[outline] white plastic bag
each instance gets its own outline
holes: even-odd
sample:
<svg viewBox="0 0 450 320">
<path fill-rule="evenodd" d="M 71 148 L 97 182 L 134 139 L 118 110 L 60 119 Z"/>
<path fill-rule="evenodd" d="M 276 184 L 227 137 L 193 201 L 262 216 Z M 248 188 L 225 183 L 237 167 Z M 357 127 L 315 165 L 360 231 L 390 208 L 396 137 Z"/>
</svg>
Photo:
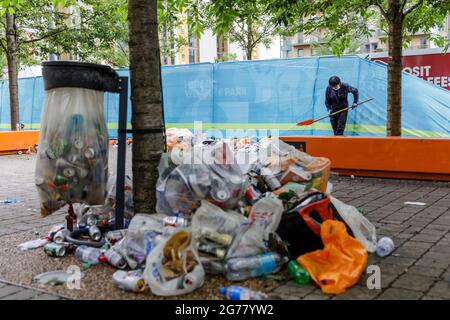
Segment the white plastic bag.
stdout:
<svg viewBox="0 0 450 320">
<path fill-rule="evenodd" d="M 57 210 L 66 203 L 86 203 L 90 205 L 100 205 L 104 203 L 106 192 L 106 185 L 108 173 L 108 134 L 103 111 L 103 92 L 88 89 L 74 88 L 55 88 L 47 91 L 41 118 L 41 127 L 38 156 L 35 173 L 35 183 L 39 193 L 41 204 L 41 215 L 46 216 Z"/>
<path fill-rule="evenodd" d="M 363 244 L 366 248 L 368 252 L 375 252 L 377 246 L 376 229 L 374 225 L 358 211 L 355 207 L 348 205 L 337 199 L 332 196 L 330 196 L 331 201 L 334 206 L 346 224 L 349 226 L 353 233 L 355 238 Z"/>
<path fill-rule="evenodd" d="M 163 226 L 159 216 L 143 214 L 136 214 L 131 221 L 126 235 L 115 247 L 118 251 L 126 260 L 131 269 L 134 269 L 143 264 L 148 254 L 156 247 L 157 237 L 161 235 L 162 233 Z"/>
<path fill-rule="evenodd" d="M 190 231 L 183 229 L 175 233 L 167 240 L 157 245 L 148 255 L 144 272 L 144 278 L 147 284 L 150 288 L 153 294 L 163 296 L 169 296 L 186 294 L 191 292 L 202 286 L 204 282 L 205 273 L 196 250 L 192 245 L 192 237 Z M 171 261 L 168 257 L 174 258 Z"/>
</svg>

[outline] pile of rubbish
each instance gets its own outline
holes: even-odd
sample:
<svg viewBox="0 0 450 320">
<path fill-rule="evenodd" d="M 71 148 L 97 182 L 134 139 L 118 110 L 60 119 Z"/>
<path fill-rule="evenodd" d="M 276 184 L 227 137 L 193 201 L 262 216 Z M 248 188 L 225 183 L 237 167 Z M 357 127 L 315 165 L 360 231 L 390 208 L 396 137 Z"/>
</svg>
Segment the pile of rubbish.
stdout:
<svg viewBox="0 0 450 320">
<path fill-rule="evenodd" d="M 357 282 L 367 264 L 368 253 L 377 252 L 381 255 L 388 255 L 393 249 L 393 243 L 385 240 L 377 248 L 376 229 L 355 207 L 347 205 L 330 195 L 333 187 L 328 181 L 331 163 L 327 158 L 313 157 L 277 139 L 267 138 L 257 141 L 245 139 L 217 140 L 194 136 L 189 130 L 169 129 L 167 133 L 168 151 L 162 155 L 159 167 L 159 179 L 157 185 L 157 214 L 133 214 L 131 178 L 127 180 L 126 230 L 114 230 L 114 216 L 113 177 L 109 185 L 106 201 L 102 206 L 81 205 L 76 208 L 78 219 L 71 232 L 63 225 L 55 227 L 45 239 L 22 245 L 22 249 L 42 246 L 49 256 L 62 256 L 71 251 L 87 266 L 106 262 L 119 270 L 112 276 L 119 289 L 142 293 L 148 286 L 153 294 L 164 296 L 187 294 L 201 287 L 207 274 L 217 274 L 236 282 L 275 273 L 287 266 L 288 272 L 299 285 L 308 284 L 311 278 L 326 294 L 340 294 Z M 220 289 L 221 293 L 231 299 L 265 299 L 267 295 L 236 286 Z"/>
</svg>

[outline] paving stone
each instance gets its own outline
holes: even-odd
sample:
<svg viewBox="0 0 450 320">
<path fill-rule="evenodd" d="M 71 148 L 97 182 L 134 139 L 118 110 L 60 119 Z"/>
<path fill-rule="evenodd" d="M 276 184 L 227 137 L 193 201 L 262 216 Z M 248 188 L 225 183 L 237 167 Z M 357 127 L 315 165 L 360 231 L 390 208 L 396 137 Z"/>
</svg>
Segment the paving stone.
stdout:
<svg viewBox="0 0 450 320">
<path fill-rule="evenodd" d="M 3 298 L 13 294 L 21 290 L 21 288 L 16 286 L 9 285 L 3 286 L 5 287 L 0 288 L 0 298 Z"/>
<path fill-rule="evenodd" d="M 393 282 L 392 287 L 402 288 L 415 291 L 426 292 L 435 282 L 436 278 L 419 275 L 415 275 L 406 273 L 398 279 Z"/>
<path fill-rule="evenodd" d="M 409 247 L 401 246 L 400 248 L 396 249 L 393 253 L 393 255 L 397 255 L 397 253 L 400 257 L 415 258 L 420 258 L 423 254 L 429 250 L 430 249 L 425 248 L 415 247 Z"/>
<path fill-rule="evenodd" d="M 434 297 L 439 297 L 445 299 L 450 299 L 450 282 L 444 281 L 442 281 L 437 283 L 428 291 L 427 296 Z"/>
<path fill-rule="evenodd" d="M 60 300 L 61 298 L 57 296 L 48 294 L 39 294 L 35 296 L 30 300 Z"/>
<path fill-rule="evenodd" d="M 391 256 L 384 258 L 382 261 L 383 264 L 390 264 L 405 268 L 413 264 L 416 260 L 417 259 L 405 257 L 400 257 L 392 256 L 391 254 Z"/>
<path fill-rule="evenodd" d="M 445 269 L 443 268 L 438 268 L 428 267 L 417 265 L 411 266 L 413 267 L 408 268 L 407 274 L 413 274 L 426 276 L 431 277 L 438 277 L 442 274 Z"/>
<path fill-rule="evenodd" d="M 11 295 L 1 298 L 4 300 L 28 300 L 39 294 L 39 292 L 35 290 L 25 289 Z"/>
<path fill-rule="evenodd" d="M 387 290 L 383 292 L 380 296 L 377 297 L 377 299 L 382 300 L 416 300 L 421 298 L 423 294 L 423 293 L 415 291 L 403 289 L 401 288 L 388 288 Z"/>
<path fill-rule="evenodd" d="M 355 286 L 355 287 L 350 288 L 345 292 L 337 296 L 332 298 L 334 300 L 366 300 L 373 299 L 378 296 L 381 292 L 381 289 L 375 289 L 371 290 L 366 287 L 359 286 Z"/>
<path fill-rule="evenodd" d="M 443 236 L 436 234 L 438 235 L 426 234 L 420 234 L 415 236 L 410 240 L 415 241 L 417 241 L 434 243 L 438 241 Z"/>
</svg>

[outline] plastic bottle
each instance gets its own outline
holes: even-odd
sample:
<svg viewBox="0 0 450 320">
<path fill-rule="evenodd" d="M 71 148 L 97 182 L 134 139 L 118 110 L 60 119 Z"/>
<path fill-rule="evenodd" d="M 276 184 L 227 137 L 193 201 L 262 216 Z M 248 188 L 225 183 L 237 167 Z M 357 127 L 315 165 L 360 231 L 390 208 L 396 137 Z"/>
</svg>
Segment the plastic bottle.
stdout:
<svg viewBox="0 0 450 320">
<path fill-rule="evenodd" d="M 75 252 L 75 256 L 82 260 L 83 262 L 87 262 L 91 264 L 92 265 L 100 263 L 99 259 L 102 255 L 102 253 L 100 249 L 86 246 L 82 245 L 77 248 Z"/>
<path fill-rule="evenodd" d="M 308 284 L 310 281 L 310 277 L 309 273 L 305 270 L 294 260 L 293 260 L 288 263 L 288 271 L 291 276 L 296 283 L 299 284 Z"/>
<path fill-rule="evenodd" d="M 381 257 L 384 257 L 388 255 L 393 251 L 395 247 L 393 242 L 391 238 L 387 237 L 382 237 L 378 242 L 376 250 L 377 255 Z"/>
<path fill-rule="evenodd" d="M 275 272 L 277 272 L 284 263 L 287 262 L 287 258 L 280 255 L 276 253 L 266 253 L 255 256 L 231 258 L 227 261 L 225 265 L 226 275 L 227 279 L 233 281 L 238 281 L 247 279 L 253 277 L 257 277 Z"/>
<path fill-rule="evenodd" d="M 233 286 L 226 287 L 222 287 L 220 288 L 220 292 L 221 294 L 226 296 L 229 300 L 262 300 L 267 299 L 268 295 L 264 293 L 259 291 L 253 291 L 247 288 L 242 287 L 233 285 Z"/>
</svg>

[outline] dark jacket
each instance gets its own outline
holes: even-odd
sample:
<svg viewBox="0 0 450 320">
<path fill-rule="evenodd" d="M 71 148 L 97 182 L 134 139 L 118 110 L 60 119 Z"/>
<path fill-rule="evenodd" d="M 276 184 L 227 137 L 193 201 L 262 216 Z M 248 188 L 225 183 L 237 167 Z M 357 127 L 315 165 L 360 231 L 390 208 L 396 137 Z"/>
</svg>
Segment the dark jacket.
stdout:
<svg viewBox="0 0 450 320">
<path fill-rule="evenodd" d="M 328 111 L 332 110 L 332 112 L 340 110 L 345 108 L 349 106 L 347 97 L 349 93 L 353 93 L 354 103 L 358 103 L 359 96 L 358 89 L 351 86 L 345 83 L 341 83 L 340 89 L 335 91 L 331 86 L 328 86 L 326 90 L 325 104 Z"/>
</svg>

